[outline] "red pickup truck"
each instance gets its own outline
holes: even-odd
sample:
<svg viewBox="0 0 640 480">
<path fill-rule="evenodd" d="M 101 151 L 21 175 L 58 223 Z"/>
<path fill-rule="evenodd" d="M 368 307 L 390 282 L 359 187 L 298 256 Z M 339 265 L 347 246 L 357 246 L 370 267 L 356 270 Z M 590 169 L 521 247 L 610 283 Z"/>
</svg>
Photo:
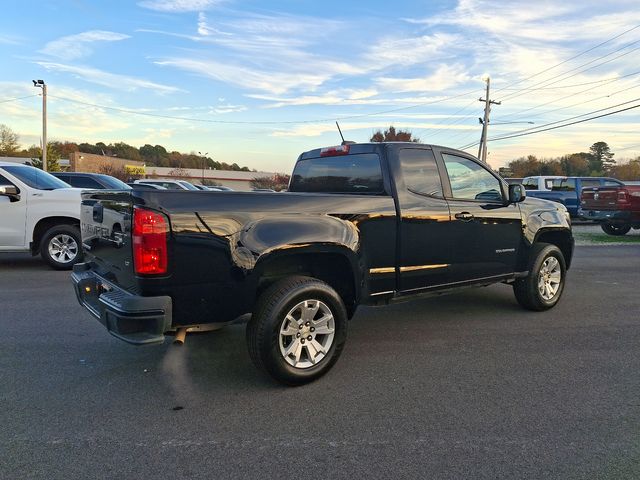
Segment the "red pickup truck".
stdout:
<svg viewBox="0 0 640 480">
<path fill-rule="evenodd" d="M 623 186 L 608 186 L 583 188 L 581 195 L 581 206 L 579 214 L 582 219 L 600 222 L 603 231 L 608 234 L 619 236 L 624 235 L 632 229 L 640 229 L 640 185 L 625 185 Z"/>
</svg>

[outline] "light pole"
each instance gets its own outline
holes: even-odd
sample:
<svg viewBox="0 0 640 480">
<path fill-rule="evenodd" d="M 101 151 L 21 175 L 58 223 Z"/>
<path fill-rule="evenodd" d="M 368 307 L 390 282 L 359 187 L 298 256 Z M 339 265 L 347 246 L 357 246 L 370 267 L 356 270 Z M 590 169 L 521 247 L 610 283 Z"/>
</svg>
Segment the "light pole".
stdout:
<svg viewBox="0 0 640 480">
<path fill-rule="evenodd" d="M 47 165 L 47 117 L 46 108 L 47 90 L 47 86 L 43 80 L 39 79 L 40 80 L 32 80 L 34 87 L 41 88 L 43 93 L 42 114 L 42 154 L 43 170 L 46 171 L 48 170 Z"/>
<path fill-rule="evenodd" d="M 206 157 L 208 154 L 208 152 L 207 151 L 204 155 L 200 152 L 198 152 L 201 157 L 203 157 L 202 160 L 202 183 L 204 186 L 204 174 Z"/>
</svg>

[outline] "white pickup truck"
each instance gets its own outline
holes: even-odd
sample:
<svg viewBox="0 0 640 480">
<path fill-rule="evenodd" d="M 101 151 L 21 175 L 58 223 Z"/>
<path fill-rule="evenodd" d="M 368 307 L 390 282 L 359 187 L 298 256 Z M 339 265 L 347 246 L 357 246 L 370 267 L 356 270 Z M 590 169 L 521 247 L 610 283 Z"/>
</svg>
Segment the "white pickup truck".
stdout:
<svg viewBox="0 0 640 480">
<path fill-rule="evenodd" d="M 0 252 L 30 252 L 34 255 L 40 254 L 45 261 L 55 269 L 69 269 L 82 258 L 80 227 L 80 213 L 81 189 L 70 188 L 68 184 L 41 170 L 30 166 L 0 161 Z"/>
</svg>

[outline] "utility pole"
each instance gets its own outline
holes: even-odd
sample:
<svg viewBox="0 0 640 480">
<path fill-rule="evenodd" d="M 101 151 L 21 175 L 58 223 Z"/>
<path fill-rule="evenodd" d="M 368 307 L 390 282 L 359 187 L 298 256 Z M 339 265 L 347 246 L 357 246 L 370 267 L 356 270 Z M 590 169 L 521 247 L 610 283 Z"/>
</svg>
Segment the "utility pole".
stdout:
<svg viewBox="0 0 640 480">
<path fill-rule="evenodd" d="M 207 152 L 203 154 L 200 152 L 198 152 L 199 154 L 202 158 L 202 164 L 201 162 L 202 168 L 202 185 L 204 185 L 205 177 L 204 173 L 205 167 L 206 157 L 208 154 L 208 152 Z"/>
<path fill-rule="evenodd" d="M 486 98 L 484 99 L 480 98 L 478 101 L 485 102 L 484 117 L 481 121 L 482 125 L 483 125 L 481 137 L 478 154 L 478 158 L 484 163 L 486 163 L 487 151 L 487 136 L 489 120 L 489 117 L 491 109 L 491 104 L 501 105 L 501 102 L 497 102 L 490 99 L 490 79 L 491 78 L 487 77 L 486 82 Z"/>
<path fill-rule="evenodd" d="M 44 81 L 39 79 L 40 80 L 32 80 L 34 87 L 41 88 L 43 93 L 42 110 L 42 155 L 43 169 L 45 172 L 48 170 L 47 159 L 47 112 L 46 108 L 47 94 L 47 86 Z"/>
</svg>

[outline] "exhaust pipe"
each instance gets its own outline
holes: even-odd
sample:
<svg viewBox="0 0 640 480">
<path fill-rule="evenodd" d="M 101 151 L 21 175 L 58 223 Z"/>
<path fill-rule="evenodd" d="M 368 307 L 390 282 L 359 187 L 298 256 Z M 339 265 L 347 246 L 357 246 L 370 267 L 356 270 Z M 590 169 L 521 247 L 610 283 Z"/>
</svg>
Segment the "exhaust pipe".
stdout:
<svg viewBox="0 0 640 480">
<path fill-rule="evenodd" d="M 174 341 L 173 343 L 177 345 L 181 345 L 184 344 L 187 331 L 187 328 L 178 328 L 176 332 Z"/>
</svg>

